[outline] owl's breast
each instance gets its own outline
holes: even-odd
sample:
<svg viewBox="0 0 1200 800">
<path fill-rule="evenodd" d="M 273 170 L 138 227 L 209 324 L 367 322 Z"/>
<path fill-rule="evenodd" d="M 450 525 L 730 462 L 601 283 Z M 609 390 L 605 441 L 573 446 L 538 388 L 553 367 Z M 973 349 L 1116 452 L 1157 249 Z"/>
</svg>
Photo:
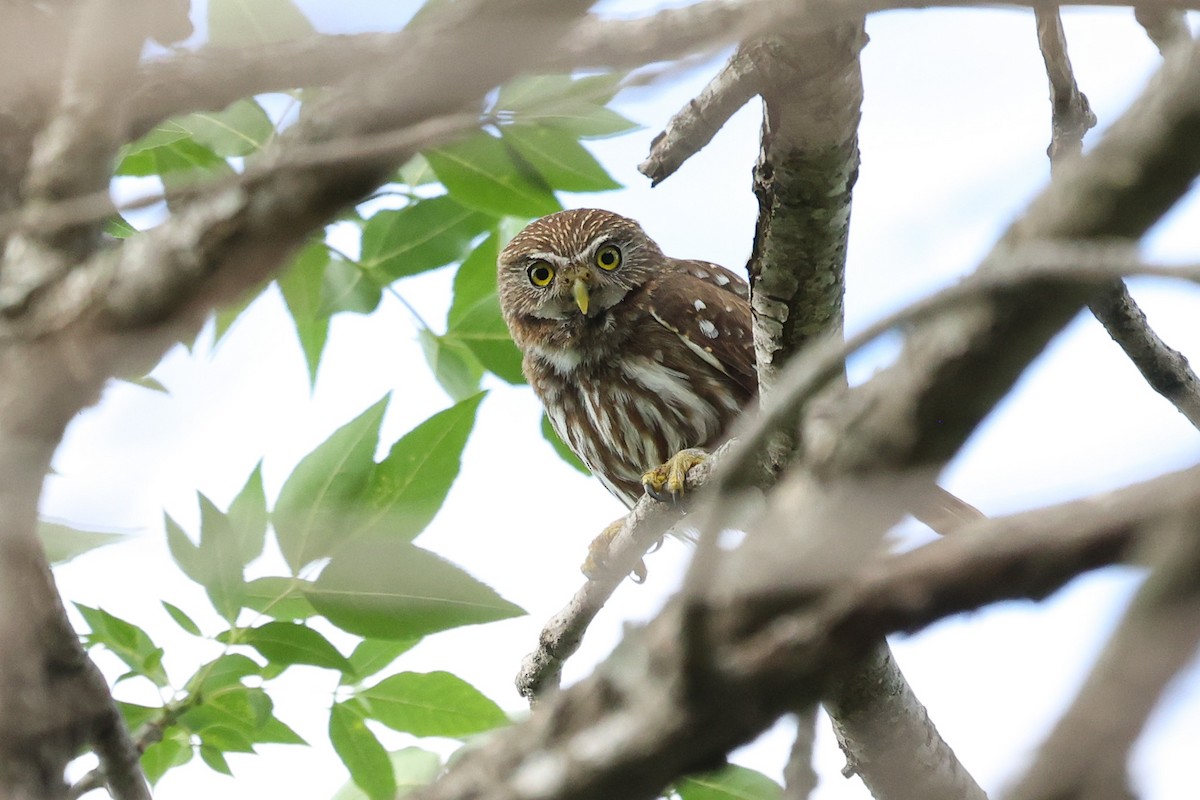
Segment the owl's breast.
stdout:
<svg viewBox="0 0 1200 800">
<path fill-rule="evenodd" d="M 579 352 L 561 351 L 543 356 L 526 354 L 526 373 L 556 432 L 614 494 L 630 505 L 642 494 L 641 475 L 687 447 L 710 447 L 722 440 L 728 426 L 745 402 L 734 386 L 701 363 L 691 371 L 684 365 L 670 365 L 662 349 L 650 340 L 641 343 L 651 349 L 632 347 L 603 362 L 580 358 Z"/>
</svg>

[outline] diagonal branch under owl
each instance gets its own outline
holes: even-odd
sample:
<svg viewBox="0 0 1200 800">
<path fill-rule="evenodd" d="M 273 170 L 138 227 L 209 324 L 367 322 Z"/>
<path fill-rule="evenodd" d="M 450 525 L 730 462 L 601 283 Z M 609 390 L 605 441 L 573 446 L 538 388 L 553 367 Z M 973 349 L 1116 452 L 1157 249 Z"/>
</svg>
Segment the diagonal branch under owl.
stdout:
<svg viewBox="0 0 1200 800">
<path fill-rule="evenodd" d="M 687 471 L 728 438 L 733 422 L 756 402 L 757 384 L 747 281 L 721 266 L 702 261 L 669 258 L 634 220 L 604 210 L 576 209 L 549 215 L 531 223 L 504 248 L 498 259 L 498 290 L 505 321 L 523 356 L 524 372 L 558 434 L 610 491 L 630 509 L 644 492 L 677 499 L 685 492 Z M 584 573 L 592 574 L 603 567 L 609 541 L 621 526 L 617 521 L 593 542 Z M 970 506 L 945 492 L 931 495 L 932 510 L 945 510 L 951 518 L 979 516 Z"/>
</svg>

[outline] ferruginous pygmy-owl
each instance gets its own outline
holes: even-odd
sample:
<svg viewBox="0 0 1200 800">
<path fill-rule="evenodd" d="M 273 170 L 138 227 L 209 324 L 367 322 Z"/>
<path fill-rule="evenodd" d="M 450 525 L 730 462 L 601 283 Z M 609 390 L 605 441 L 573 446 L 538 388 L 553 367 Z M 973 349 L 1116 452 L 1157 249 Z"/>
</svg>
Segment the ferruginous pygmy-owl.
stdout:
<svg viewBox="0 0 1200 800">
<path fill-rule="evenodd" d="M 557 433 L 612 493 L 631 507 L 643 492 L 643 474 L 688 448 L 709 448 L 721 442 L 734 418 L 755 398 L 757 387 L 746 281 L 713 263 L 668 258 L 634 220 L 604 210 L 580 209 L 556 213 L 532 222 L 503 249 L 498 260 L 499 298 L 506 322 L 524 357 L 524 371 Z"/>
<path fill-rule="evenodd" d="M 524 372 L 545 408 L 553 428 L 609 490 L 631 508 L 647 484 L 655 491 L 681 492 L 687 469 L 703 457 L 677 453 L 692 448 L 710 448 L 722 442 L 736 416 L 757 396 L 757 383 L 747 282 L 715 263 L 668 258 L 637 222 L 605 210 L 581 209 L 559 212 L 534 221 L 509 242 L 498 258 L 498 288 L 502 311 L 514 340 L 524 355 Z M 950 515 L 963 519 L 979 513 L 952 495 L 939 491 L 934 504 L 945 506 Z M 670 460 L 670 469 L 657 469 Z"/>
</svg>

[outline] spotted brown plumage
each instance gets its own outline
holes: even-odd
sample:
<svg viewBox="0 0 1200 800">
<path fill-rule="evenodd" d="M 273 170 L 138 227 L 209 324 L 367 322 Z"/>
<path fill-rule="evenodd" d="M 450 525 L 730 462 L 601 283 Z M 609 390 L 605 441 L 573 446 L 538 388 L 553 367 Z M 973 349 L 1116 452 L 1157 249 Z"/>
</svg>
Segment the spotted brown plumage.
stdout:
<svg viewBox="0 0 1200 800">
<path fill-rule="evenodd" d="M 557 433 L 615 496 L 631 507 L 643 492 L 642 475 L 687 448 L 710 448 L 722 442 L 736 416 L 752 402 L 757 390 L 746 281 L 714 263 L 668 258 L 635 221 L 605 210 L 583 209 L 556 213 L 532 222 L 503 249 L 497 265 L 501 306 L 512 336 L 524 355 L 524 371 Z"/>
</svg>

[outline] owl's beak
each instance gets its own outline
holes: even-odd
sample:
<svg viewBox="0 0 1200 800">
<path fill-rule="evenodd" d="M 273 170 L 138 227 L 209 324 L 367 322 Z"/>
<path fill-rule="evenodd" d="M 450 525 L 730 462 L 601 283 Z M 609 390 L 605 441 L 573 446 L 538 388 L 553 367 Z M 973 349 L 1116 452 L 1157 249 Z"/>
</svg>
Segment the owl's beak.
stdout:
<svg viewBox="0 0 1200 800">
<path fill-rule="evenodd" d="M 573 283 L 572 289 L 574 300 L 581 311 L 586 317 L 589 307 L 589 293 L 587 283 L 583 277 L 576 277 Z"/>
</svg>

